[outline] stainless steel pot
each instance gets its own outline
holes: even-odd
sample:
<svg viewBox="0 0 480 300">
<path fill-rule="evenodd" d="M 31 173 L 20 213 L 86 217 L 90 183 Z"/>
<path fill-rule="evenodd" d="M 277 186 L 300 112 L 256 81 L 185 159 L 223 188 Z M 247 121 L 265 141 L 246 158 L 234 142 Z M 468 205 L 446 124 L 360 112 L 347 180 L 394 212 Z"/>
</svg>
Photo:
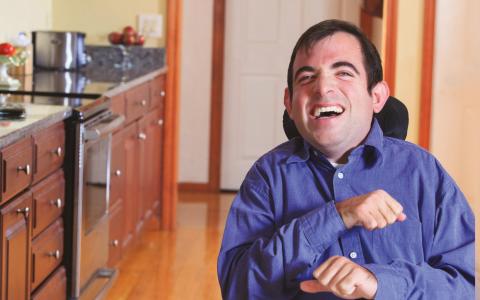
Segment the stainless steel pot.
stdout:
<svg viewBox="0 0 480 300">
<path fill-rule="evenodd" d="M 34 31 L 32 34 L 32 39 L 34 47 L 34 52 L 33 56 L 34 62 L 34 66 L 38 68 L 61 70 L 74 70 L 86 65 L 90 61 L 89 57 L 85 52 L 85 33 L 79 32 L 44 31 Z"/>
</svg>

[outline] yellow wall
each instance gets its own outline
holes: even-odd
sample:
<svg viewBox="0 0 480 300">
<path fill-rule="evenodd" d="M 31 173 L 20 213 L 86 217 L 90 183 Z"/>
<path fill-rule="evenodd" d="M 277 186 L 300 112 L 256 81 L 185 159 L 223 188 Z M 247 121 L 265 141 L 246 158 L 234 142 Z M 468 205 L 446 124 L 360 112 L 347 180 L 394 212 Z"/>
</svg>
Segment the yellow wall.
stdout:
<svg viewBox="0 0 480 300">
<path fill-rule="evenodd" d="M 81 31 L 87 33 L 86 44 L 104 45 L 108 44 L 107 35 L 113 31 L 121 31 L 123 27 L 130 25 L 137 29 L 137 15 L 145 13 L 150 14 L 154 13 L 162 15 L 164 21 L 162 38 L 147 38 L 144 46 L 155 47 L 165 45 L 166 9 L 166 0 L 138 0 L 134 1 L 128 0 L 51 0 L 53 3 L 53 29 L 65 31 Z"/>
<path fill-rule="evenodd" d="M 396 69 L 395 92 L 393 95 L 405 103 L 409 111 L 409 115 L 410 119 L 407 140 L 414 143 L 418 143 L 421 79 L 422 62 L 423 12 L 423 1 L 413 0 L 403 0 L 398 2 L 397 48 Z"/>
<path fill-rule="evenodd" d="M 52 19 L 52 0 L 17 0 L 13 1 L 9 0 L 0 0 L 0 6 L 1 10 L 0 15 L 0 43 L 7 41 L 16 36 L 20 32 L 25 32 L 30 33 L 31 31 L 40 29 L 45 30 L 51 29 Z"/>
</svg>

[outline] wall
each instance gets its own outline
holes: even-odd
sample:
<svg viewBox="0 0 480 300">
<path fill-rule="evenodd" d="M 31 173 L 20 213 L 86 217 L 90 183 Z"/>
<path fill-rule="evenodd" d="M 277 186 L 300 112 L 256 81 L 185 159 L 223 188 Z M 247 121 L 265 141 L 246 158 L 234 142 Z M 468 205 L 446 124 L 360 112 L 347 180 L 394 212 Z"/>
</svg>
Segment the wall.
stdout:
<svg viewBox="0 0 480 300">
<path fill-rule="evenodd" d="M 210 133 L 210 117 L 212 46 L 213 14 L 213 0 L 184 0 L 183 7 L 181 46 L 182 44 L 181 63 L 180 104 L 179 181 L 193 183 L 208 183 L 208 177 Z"/>
<path fill-rule="evenodd" d="M 2 10 L 0 17 L 0 43 L 7 41 L 16 36 L 20 32 L 25 32 L 29 33 L 34 30 L 43 29 L 51 29 L 52 23 L 52 0 L 16 0 L 14 1 L 0 0 L 0 6 Z"/>
<path fill-rule="evenodd" d="M 480 68 L 480 59 L 478 55 L 480 51 L 480 40 L 478 36 L 478 28 L 480 28 L 480 20 L 477 15 L 480 10 L 480 2 L 476 0 L 469 0 L 453 2 L 446 0 L 437 0 L 434 69 L 434 76 L 432 110 L 431 150 L 456 181 L 469 201 L 478 219 L 480 211 L 480 180 L 478 174 L 480 167 L 480 135 L 478 131 L 479 126 L 480 104 L 478 100 L 478 87 L 480 83 L 478 72 Z M 477 277 L 477 288 L 480 283 L 480 264 L 479 253 L 477 249 Z M 476 226 L 477 242 L 479 237 L 480 223 L 477 218 Z M 477 299 L 480 299 L 480 293 L 477 293 Z"/>
<path fill-rule="evenodd" d="M 394 96 L 401 100 L 408 108 L 410 119 L 407 140 L 417 144 L 418 142 L 420 104 L 421 75 L 422 61 L 422 49 L 423 45 L 422 41 L 423 33 L 423 1 L 413 0 L 398 0 L 397 48 L 395 91 Z"/>
<path fill-rule="evenodd" d="M 108 44 L 107 35 L 113 31 L 121 31 L 123 27 L 130 25 L 137 29 L 137 15 L 142 13 L 159 14 L 163 15 L 163 31 L 162 38 L 147 38 L 144 46 L 155 47 L 161 47 L 165 45 L 166 9 L 166 0 L 138 0 L 134 1 L 124 0 L 85 0 L 81 1 L 67 0 L 51 0 L 53 3 L 53 29 L 64 31 L 82 31 L 87 33 L 86 44 L 104 45 Z"/>
</svg>

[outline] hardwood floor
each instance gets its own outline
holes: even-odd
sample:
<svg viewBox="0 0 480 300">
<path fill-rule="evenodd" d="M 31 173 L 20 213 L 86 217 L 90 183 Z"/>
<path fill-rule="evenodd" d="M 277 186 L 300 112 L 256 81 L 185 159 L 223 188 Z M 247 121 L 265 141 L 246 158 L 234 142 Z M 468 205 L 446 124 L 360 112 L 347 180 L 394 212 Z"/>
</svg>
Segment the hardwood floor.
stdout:
<svg viewBox="0 0 480 300">
<path fill-rule="evenodd" d="M 137 245 L 124 255 L 122 261 L 119 265 L 119 276 L 107 295 L 106 300 L 136 299 L 134 300 L 151 299 L 221 299 L 220 291 L 216 273 L 216 263 L 226 217 L 234 194 L 187 193 L 183 192 L 179 194 L 179 201 L 177 208 L 177 229 L 173 232 L 160 231 L 157 224 L 152 220 L 139 240 Z"/>
</svg>

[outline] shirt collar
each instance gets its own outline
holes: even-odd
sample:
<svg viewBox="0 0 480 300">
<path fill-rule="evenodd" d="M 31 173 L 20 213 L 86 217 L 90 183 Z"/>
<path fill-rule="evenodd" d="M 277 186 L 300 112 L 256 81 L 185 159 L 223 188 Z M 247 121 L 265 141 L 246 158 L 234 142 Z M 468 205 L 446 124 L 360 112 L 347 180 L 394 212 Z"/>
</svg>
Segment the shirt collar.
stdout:
<svg viewBox="0 0 480 300">
<path fill-rule="evenodd" d="M 382 157 L 383 149 L 383 132 L 379 125 L 377 120 L 373 117 L 372 125 L 370 130 L 367 136 L 362 145 L 375 149 L 378 155 L 378 159 Z M 292 155 L 288 157 L 286 163 L 304 162 L 310 159 L 311 151 L 318 151 L 314 147 L 301 137 L 296 137 L 291 141 L 296 143 L 295 150 Z"/>
</svg>

